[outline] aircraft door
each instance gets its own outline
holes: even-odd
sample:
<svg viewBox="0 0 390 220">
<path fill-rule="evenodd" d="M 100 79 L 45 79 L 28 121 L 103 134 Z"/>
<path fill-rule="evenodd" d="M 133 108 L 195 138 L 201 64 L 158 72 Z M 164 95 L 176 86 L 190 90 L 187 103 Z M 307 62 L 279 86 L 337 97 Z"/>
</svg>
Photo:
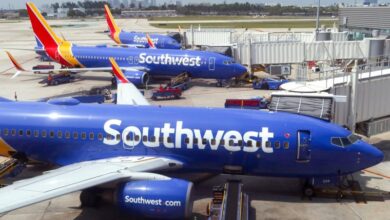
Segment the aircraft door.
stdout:
<svg viewBox="0 0 390 220">
<path fill-rule="evenodd" d="M 209 60 L 209 69 L 210 71 L 214 71 L 215 69 L 215 57 L 210 57 Z"/>
<path fill-rule="evenodd" d="M 297 160 L 299 162 L 309 162 L 311 157 L 311 148 L 310 144 L 311 142 L 311 138 L 310 131 L 304 130 L 299 130 L 297 136 Z"/>
</svg>

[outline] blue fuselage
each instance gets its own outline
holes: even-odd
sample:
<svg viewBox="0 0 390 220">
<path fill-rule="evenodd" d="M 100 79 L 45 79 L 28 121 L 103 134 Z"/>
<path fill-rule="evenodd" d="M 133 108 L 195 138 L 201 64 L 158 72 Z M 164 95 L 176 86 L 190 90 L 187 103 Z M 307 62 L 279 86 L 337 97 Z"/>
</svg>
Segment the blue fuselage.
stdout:
<svg viewBox="0 0 390 220">
<path fill-rule="evenodd" d="M 383 155 L 379 150 L 360 140 L 346 147 L 341 147 L 331 144 L 331 137 L 344 137 L 351 135 L 349 131 L 333 124 L 309 117 L 285 113 L 277 113 L 248 110 L 145 106 L 129 106 L 78 104 L 73 106 L 28 102 L 0 102 L 0 120 L 1 138 L 9 145 L 33 159 L 63 165 L 84 161 L 121 156 L 138 155 L 154 155 L 176 159 L 184 163 L 183 172 L 212 172 L 219 173 L 231 166 L 241 168 L 243 174 L 300 177 L 329 176 L 350 173 L 375 165 L 383 159 Z"/>
<path fill-rule="evenodd" d="M 194 78 L 228 79 L 239 76 L 246 72 L 246 68 L 236 62 L 231 58 L 217 53 L 201 51 L 179 50 L 166 50 L 160 49 L 156 50 L 150 49 L 122 48 L 92 47 L 79 46 L 72 46 L 71 48 L 73 57 L 78 61 L 79 65 L 89 68 L 100 67 L 111 67 L 111 64 L 108 58 L 113 57 L 121 68 L 130 67 L 141 67 L 147 69 L 148 74 L 155 76 L 175 76 L 185 72 Z"/>
<path fill-rule="evenodd" d="M 152 40 L 156 48 L 161 49 L 180 49 L 181 45 L 178 41 L 171 37 L 166 35 L 158 34 L 149 34 L 150 39 Z M 149 45 L 147 41 L 146 34 L 137 32 L 125 32 L 123 31 L 119 33 L 119 38 L 121 43 L 124 44 L 133 44 L 144 45 L 148 49 Z"/>
</svg>

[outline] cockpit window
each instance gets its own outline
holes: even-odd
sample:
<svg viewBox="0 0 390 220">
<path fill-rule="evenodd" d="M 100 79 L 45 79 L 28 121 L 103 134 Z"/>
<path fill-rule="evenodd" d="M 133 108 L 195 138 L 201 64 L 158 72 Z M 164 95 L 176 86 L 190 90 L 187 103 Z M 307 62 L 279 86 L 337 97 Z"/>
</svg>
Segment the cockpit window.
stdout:
<svg viewBox="0 0 390 220">
<path fill-rule="evenodd" d="M 337 137 L 333 137 L 331 140 L 332 144 L 336 145 L 337 146 L 342 147 L 343 146 L 341 142 L 341 139 Z"/>
<path fill-rule="evenodd" d="M 332 144 L 333 144 L 340 147 L 347 147 L 352 144 L 353 144 L 359 140 L 360 138 L 359 136 L 352 134 L 347 137 L 333 137 L 331 140 Z"/>
<path fill-rule="evenodd" d="M 348 136 L 349 141 L 352 143 L 354 143 L 361 139 L 361 137 L 357 135 L 352 134 Z"/>
<path fill-rule="evenodd" d="M 229 65 L 235 63 L 235 61 L 233 60 L 226 60 L 223 62 L 225 65 Z"/>
</svg>

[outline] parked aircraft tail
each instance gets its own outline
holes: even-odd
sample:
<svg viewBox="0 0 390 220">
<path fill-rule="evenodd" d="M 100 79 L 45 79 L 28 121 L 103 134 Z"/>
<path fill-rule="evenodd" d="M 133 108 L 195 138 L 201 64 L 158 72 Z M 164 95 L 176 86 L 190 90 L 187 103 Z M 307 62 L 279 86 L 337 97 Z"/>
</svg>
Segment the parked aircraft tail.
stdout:
<svg viewBox="0 0 390 220">
<path fill-rule="evenodd" d="M 116 43 L 121 44 L 121 42 L 119 38 L 119 33 L 120 35 L 121 30 L 117 25 L 114 19 L 108 6 L 109 5 L 105 5 L 105 9 L 106 19 L 110 32 L 110 35 L 111 37 Z"/>
<path fill-rule="evenodd" d="M 62 39 L 55 34 L 42 15 L 34 4 L 30 2 L 26 3 L 28 14 L 29 15 L 32 26 L 33 32 L 34 30 L 35 35 L 45 48 L 56 48 L 62 43 L 63 39 Z"/>
<path fill-rule="evenodd" d="M 146 34 L 147 44 L 148 42 L 149 48 L 154 49 L 156 49 L 155 45 L 151 38 L 150 38 L 149 34 Z"/>
</svg>

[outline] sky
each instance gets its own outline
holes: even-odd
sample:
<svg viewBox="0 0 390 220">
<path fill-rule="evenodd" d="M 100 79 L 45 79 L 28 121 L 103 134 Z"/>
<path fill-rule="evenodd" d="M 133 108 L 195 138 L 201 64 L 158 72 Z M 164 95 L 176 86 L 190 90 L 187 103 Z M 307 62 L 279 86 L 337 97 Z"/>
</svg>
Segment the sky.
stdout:
<svg viewBox="0 0 390 220">
<path fill-rule="evenodd" d="M 57 2 L 61 2 L 72 1 L 77 2 L 77 0 L 0 0 L 0 8 L 5 9 L 20 9 L 25 7 L 25 2 L 31 1 L 35 3 L 38 7 L 44 4 L 49 4 Z M 266 3 L 273 4 L 280 3 L 283 5 L 311 5 L 318 4 L 318 0 L 225 0 L 227 3 L 238 2 L 245 2 L 247 1 L 253 3 Z M 356 3 L 361 4 L 364 0 L 344 0 L 340 1 L 334 0 L 320 0 L 322 5 L 330 5 L 336 3 L 340 3 L 342 2 L 348 4 L 352 4 Z M 222 3 L 223 0 L 181 0 L 183 4 L 192 3 L 198 3 L 202 2 L 207 3 Z M 157 0 L 157 3 L 168 2 L 174 2 L 177 0 Z M 377 1 L 380 2 L 382 1 Z"/>
</svg>

